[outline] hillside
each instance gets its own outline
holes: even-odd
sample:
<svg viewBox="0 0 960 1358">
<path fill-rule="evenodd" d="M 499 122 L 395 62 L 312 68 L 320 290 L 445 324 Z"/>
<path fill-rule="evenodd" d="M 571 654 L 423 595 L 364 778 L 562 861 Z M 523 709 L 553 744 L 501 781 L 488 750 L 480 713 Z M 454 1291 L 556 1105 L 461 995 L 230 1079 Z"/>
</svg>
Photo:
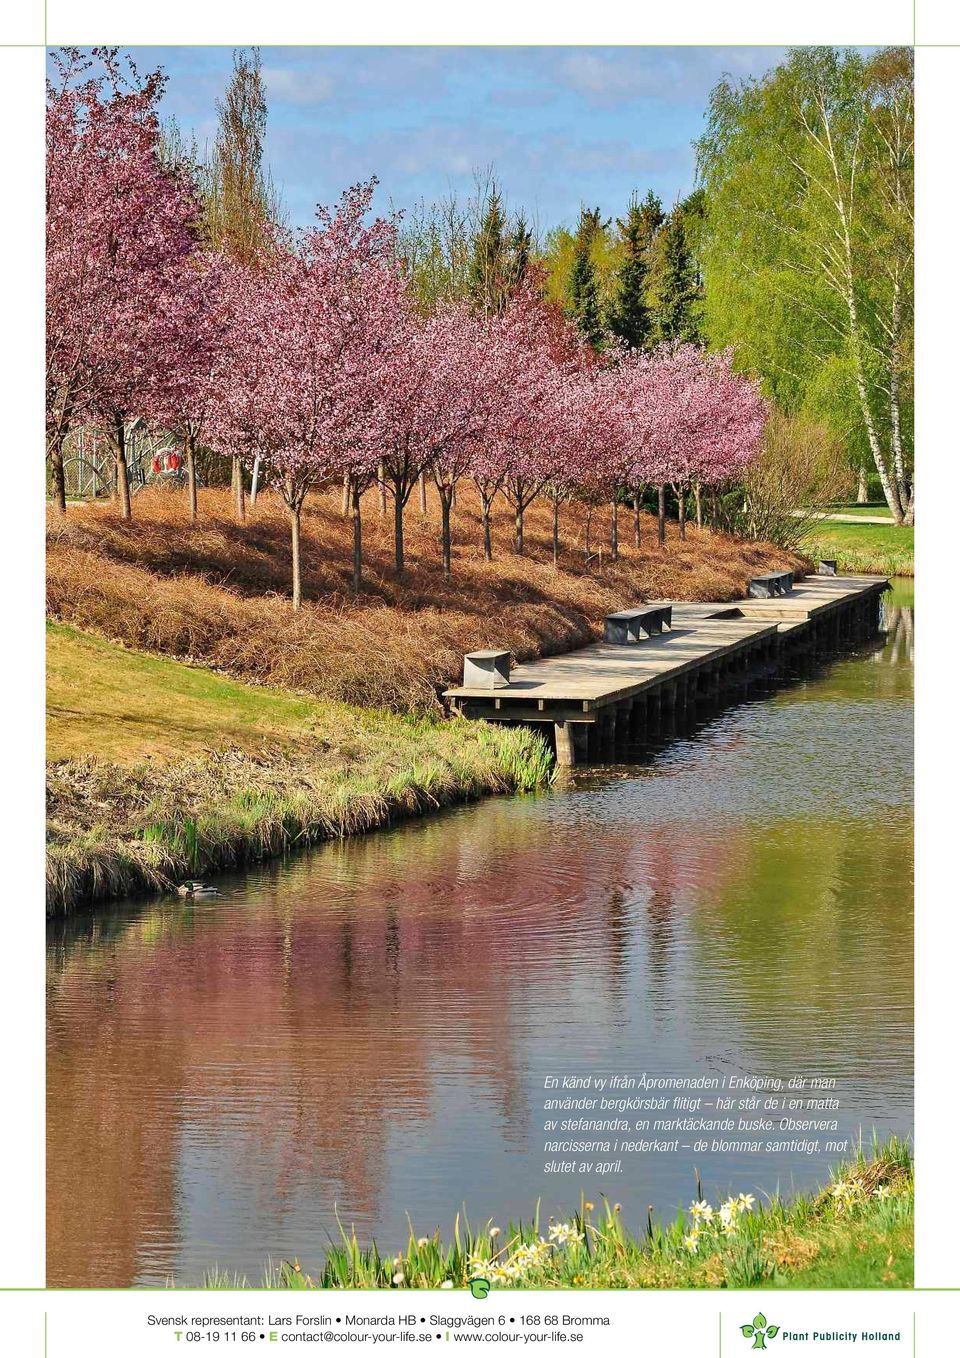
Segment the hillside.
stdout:
<svg viewBox="0 0 960 1358">
<path fill-rule="evenodd" d="M 231 520 L 226 492 L 202 492 L 200 521 L 190 524 L 183 495 L 167 490 L 145 491 L 135 497 L 133 522 L 123 522 L 112 505 L 72 505 L 65 521 L 51 519 L 48 541 L 48 609 L 50 617 L 141 649 L 196 661 L 237 677 L 367 706 L 386 706 L 398 711 L 436 709 L 436 692 L 460 673 L 463 652 L 488 645 L 512 649 L 518 659 L 561 652 L 595 638 L 604 614 L 639 598 L 728 599 L 742 597 L 747 576 L 775 568 L 804 568 L 804 559 L 771 547 L 689 527 L 684 542 L 671 522 L 664 550 L 657 547 L 655 520 L 643 515 L 640 548 L 633 547 L 631 514 L 622 512 L 620 560 L 612 563 L 606 546 L 587 564 L 583 549 L 587 512 L 581 504 L 562 507 L 560 570 L 552 564 L 550 508 L 539 501 L 527 512 L 525 556 L 512 552 L 512 512 L 505 502 L 495 506 L 492 563 L 483 561 L 477 498 L 465 487 L 453 515 L 453 573 L 445 581 L 439 560 L 439 516 L 432 490 L 425 518 L 413 499 L 407 513 L 408 570 L 400 583 L 392 572 L 392 516 L 381 516 L 373 494 L 364 499 L 365 592 L 357 598 L 350 588 L 351 524 L 342 517 L 337 493 L 309 498 L 303 514 L 304 606 L 298 615 L 290 608 L 288 522 L 273 496 L 263 496 L 243 526 Z M 593 516 L 590 546 L 595 555 L 607 531 L 608 508 Z"/>
</svg>

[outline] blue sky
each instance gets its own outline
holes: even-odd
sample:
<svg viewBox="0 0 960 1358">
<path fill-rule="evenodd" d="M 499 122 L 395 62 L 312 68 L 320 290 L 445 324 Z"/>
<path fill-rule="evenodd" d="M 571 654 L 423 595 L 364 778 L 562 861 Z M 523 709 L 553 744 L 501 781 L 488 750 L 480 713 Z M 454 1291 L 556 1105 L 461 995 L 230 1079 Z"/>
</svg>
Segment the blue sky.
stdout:
<svg viewBox="0 0 960 1358">
<path fill-rule="evenodd" d="M 691 188 L 694 139 L 699 135 L 710 89 L 721 74 L 759 75 L 782 59 L 783 48 L 416 48 L 264 48 L 261 53 L 269 99 L 268 162 L 293 226 L 310 223 L 317 203 L 332 203 L 346 185 L 378 175 L 378 207 L 410 208 L 418 199 L 435 200 L 455 188 L 462 197 L 471 194 L 474 170 L 493 165 L 512 209 L 522 208 L 541 230 L 576 220 L 581 202 L 600 206 L 605 216 L 621 213 L 632 189 L 653 189 L 668 204 Z M 170 76 L 164 109 L 201 142 L 213 142 L 216 100 L 230 75 L 231 48 L 133 48 L 141 71 L 161 64 Z"/>
</svg>

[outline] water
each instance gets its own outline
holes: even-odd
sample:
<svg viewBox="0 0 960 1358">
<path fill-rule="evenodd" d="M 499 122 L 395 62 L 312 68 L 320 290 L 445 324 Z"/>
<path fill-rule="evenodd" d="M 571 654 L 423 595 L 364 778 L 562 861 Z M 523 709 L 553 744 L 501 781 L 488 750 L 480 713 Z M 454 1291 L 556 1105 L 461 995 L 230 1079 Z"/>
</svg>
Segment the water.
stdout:
<svg viewBox="0 0 960 1358">
<path fill-rule="evenodd" d="M 497 799 L 221 881 L 217 900 L 128 905 L 51 928 L 49 950 L 48 1285 L 57 1286 L 196 1284 L 213 1263 L 259 1280 L 267 1257 L 318 1261 L 339 1217 L 389 1250 L 405 1240 L 408 1211 L 419 1234 L 449 1228 L 464 1203 L 475 1220 L 530 1214 L 538 1197 L 558 1215 L 606 1189 L 636 1228 L 650 1203 L 665 1213 L 690 1200 L 696 1163 L 707 1194 L 812 1187 L 837 1156 L 674 1153 L 631 1157 L 619 1177 L 545 1175 L 542 1112 L 546 1074 L 624 1071 L 676 1074 L 815 1074 L 836 1079 L 841 1137 L 912 1128 L 912 587 L 906 582 L 887 608 L 888 637 L 770 695 L 724 711 L 695 735 L 666 745 L 643 765 L 578 771 L 564 788 L 532 799 Z"/>
</svg>

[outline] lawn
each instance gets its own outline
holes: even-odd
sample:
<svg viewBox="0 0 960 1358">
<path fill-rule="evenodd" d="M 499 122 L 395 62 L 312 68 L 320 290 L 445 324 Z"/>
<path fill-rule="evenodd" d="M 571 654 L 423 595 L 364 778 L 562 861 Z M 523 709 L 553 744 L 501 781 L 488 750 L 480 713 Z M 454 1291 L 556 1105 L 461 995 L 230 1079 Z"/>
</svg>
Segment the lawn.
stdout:
<svg viewBox="0 0 960 1358">
<path fill-rule="evenodd" d="M 331 723 L 331 704 L 278 689 L 244 684 L 203 668 L 186 666 L 164 658 L 124 648 L 71 627 L 49 623 L 47 629 L 47 755 L 52 760 L 77 758 L 93 754 L 119 764 L 134 764 L 146 758 L 170 759 L 207 750 L 235 747 L 253 753 L 268 747 L 303 748 L 324 733 Z"/>
<path fill-rule="evenodd" d="M 914 528 L 910 526 L 841 523 L 821 521 L 813 525 L 802 541 L 801 548 L 815 558 L 837 558 L 839 572 L 912 576 L 914 572 Z"/>
</svg>

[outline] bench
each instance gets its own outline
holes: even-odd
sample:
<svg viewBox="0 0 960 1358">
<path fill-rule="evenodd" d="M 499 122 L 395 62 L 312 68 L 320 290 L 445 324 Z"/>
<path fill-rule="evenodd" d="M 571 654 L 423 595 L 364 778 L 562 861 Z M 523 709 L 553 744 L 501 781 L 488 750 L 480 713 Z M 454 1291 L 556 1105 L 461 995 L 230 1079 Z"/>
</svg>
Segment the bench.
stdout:
<svg viewBox="0 0 960 1358">
<path fill-rule="evenodd" d="M 837 572 L 837 559 L 820 559 L 818 566 L 818 574 L 822 576 L 836 576 Z"/>
<path fill-rule="evenodd" d="M 637 642 L 641 640 L 641 631 L 648 636 L 662 633 L 665 625 L 669 630 L 672 626 L 672 605 L 661 606 L 657 606 L 623 610 L 607 615 L 604 622 L 604 642 L 621 645 L 627 644 L 632 640 Z"/>
<path fill-rule="evenodd" d="M 494 689 L 510 686 L 511 651 L 483 650 L 464 655 L 463 687 Z"/>
<path fill-rule="evenodd" d="M 774 598 L 789 594 L 793 589 L 793 572 L 784 571 L 782 572 L 773 572 L 749 579 L 747 589 L 748 597 L 755 598 Z"/>
</svg>

